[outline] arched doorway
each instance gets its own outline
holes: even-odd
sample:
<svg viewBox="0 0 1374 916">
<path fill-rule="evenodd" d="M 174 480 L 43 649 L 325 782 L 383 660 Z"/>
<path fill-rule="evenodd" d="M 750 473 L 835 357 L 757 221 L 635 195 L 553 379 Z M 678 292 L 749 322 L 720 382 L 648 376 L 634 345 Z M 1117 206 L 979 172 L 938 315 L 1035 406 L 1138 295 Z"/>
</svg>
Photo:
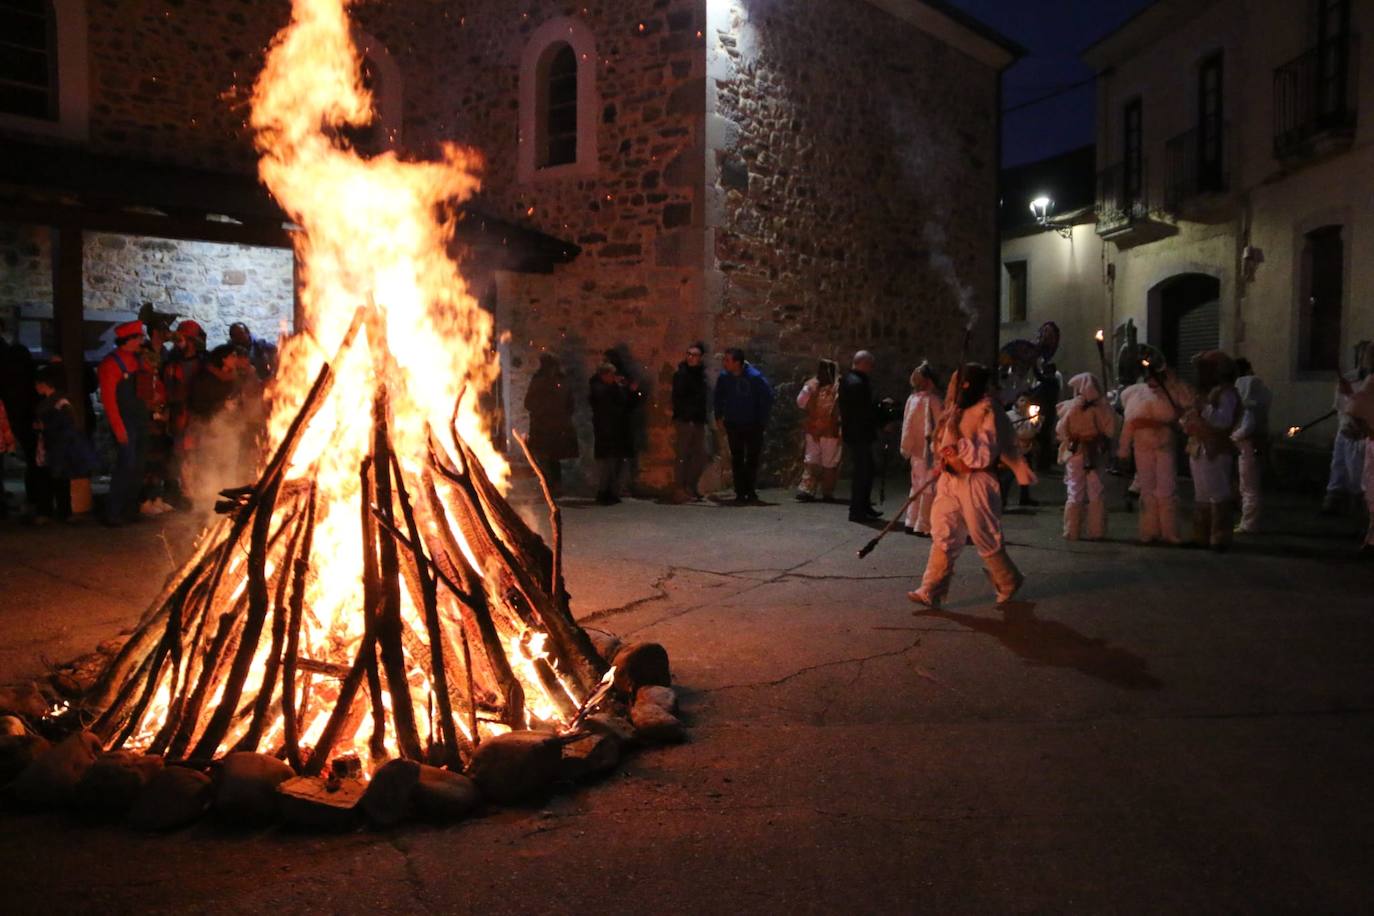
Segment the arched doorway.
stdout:
<svg viewBox="0 0 1374 916">
<path fill-rule="evenodd" d="M 1181 378 L 1191 383 L 1195 381 L 1192 360 L 1195 354 L 1218 348 L 1220 343 L 1220 280 L 1205 274 L 1187 273 L 1177 275 L 1158 284 L 1150 293 L 1151 324 L 1158 332 L 1154 337 L 1168 362 Z"/>
</svg>

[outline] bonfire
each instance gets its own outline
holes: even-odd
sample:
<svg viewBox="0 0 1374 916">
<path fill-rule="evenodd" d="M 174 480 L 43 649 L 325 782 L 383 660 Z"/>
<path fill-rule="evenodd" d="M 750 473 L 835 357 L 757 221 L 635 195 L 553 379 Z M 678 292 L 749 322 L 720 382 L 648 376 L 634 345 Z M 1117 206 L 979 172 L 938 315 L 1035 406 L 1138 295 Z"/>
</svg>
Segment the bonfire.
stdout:
<svg viewBox="0 0 1374 916">
<path fill-rule="evenodd" d="M 284 343 L 264 456 L 256 483 L 223 493 L 218 520 L 203 533 L 192 556 L 172 577 L 83 704 L 107 749 L 126 748 L 174 760 L 209 761 L 233 751 L 258 751 L 283 758 L 300 774 L 318 774 L 331 759 L 357 756 L 368 770 L 396 757 L 460 767 L 486 739 L 515 730 L 569 732 L 608 690 L 612 672 L 572 616 L 562 576 L 559 511 L 544 486 L 550 517 L 550 547 L 504 498 L 510 473 L 478 404 L 496 377 L 492 321 L 469 294 L 449 250 L 455 206 L 478 188 L 476 156 L 450 145 L 436 162 L 405 161 L 390 151 L 367 159 L 350 148 L 346 133 L 373 120 L 344 0 L 293 0 L 293 22 L 276 37 L 253 93 L 251 122 L 260 151 L 260 177 L 295 223 L 305 327 Z"/>
</svg>

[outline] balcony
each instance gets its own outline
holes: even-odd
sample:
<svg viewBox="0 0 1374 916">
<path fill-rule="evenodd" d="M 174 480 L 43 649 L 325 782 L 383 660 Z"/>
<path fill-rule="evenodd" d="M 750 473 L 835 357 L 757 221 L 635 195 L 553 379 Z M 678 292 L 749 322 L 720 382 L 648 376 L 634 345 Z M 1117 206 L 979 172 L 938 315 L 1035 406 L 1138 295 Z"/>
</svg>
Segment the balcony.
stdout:
<svg viewBox="0 0 1374 916">
<path fill-rule="evenodd" d="M 1230 199 L 1231 132 L 1229 123 L 1222 124 L 1216 137 L 1212 138 L 1201 128 L 1195 127 L 1168 140 L 1165 149 L 1164 203 L 1166 211 L 1177 217 L 1204 222 L 1214 218 L 1225 218 Z"/>
<path fill-rule="evenodd" d="M 1096 232 L 1102 239 L 1115 242 L 1120 249 L 1160 239 L 1177 233 L 1177 227 L 1156 217 L 1156 209 L 1151 207 L 1149 198 L 1148 163 L 1142 159 L 1137 175 L 1123 163 L 1118 163 L 1098 173 Z"/>
<path fill-rule="evenodd" d="M 1274 154 L 1282 163 L 1319 156 L 1346 149 L 1353 140 L 1356 127 L 1359 48 L 1358 36 L 1343 36 L 1320 43 L 1274 71 Z"/>
</svg>

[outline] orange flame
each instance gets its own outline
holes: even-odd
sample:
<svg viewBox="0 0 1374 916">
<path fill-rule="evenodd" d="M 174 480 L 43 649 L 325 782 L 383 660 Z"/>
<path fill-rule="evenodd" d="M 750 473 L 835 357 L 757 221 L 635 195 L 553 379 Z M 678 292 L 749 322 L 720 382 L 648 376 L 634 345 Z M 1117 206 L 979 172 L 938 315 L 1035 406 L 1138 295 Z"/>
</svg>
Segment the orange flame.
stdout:
<svg viewBox="0 0 1374 916">
<path fill-rule="evenodd" d="M 274 39 L 253 95 L 251 122 L 260 156 L 260 178 L 302 232 L 295 235 L 305 330 L 282 344 L 279 373 L 273 383 L 269 441 L 280 442 L 326 359 L 336 352 L 358 307 L 374 306 L 377 319 L 334 366 L 334 387 L 302 435 L 286 480 L 314 478 L 318 504 L 299 655 L 344 665 L 359 652 L 365 616 L 360 585 L 363 557 L 359 467 L 371 448 L 373 396 L 384 386 L 390 402 L 389 432 L 402 472 L 414 487 L 431 440 L 457 465 L 458 449 L 449 432 L 451 421 L 492 480 L 505 489 L 509 468 L 493 445 L 488 423 L 476 404 L 497 378 L 492 319 L 471 296 L 450 251 L 454 206 L 477 192 L 479 156 L 446 143 L 437 162 L 404 161 L 392 151 L 367 158 L 351 147 L 343 130 L 371 123 L 374 102 L 361 80 L 361 64 L 347 14 L 352 0 L 293 0 L 291 24 Z M 560 673 L 541 679 L 535 660 L 545 660 L 543 633 L 510 635 L 512 667 L 526 694 L 526 717 L 556 724 L 573 693 Z M 430 636 L 421 610 L 402 588 L 401 617 L 407 633 L 407 685 L 423 731 L 435 697 L 427 672 Z M 147 746 L 160 728 L 176 686 L 169 670 L 159 680 L 152 701 L 128 745 Z M 311 747 L 324 729 L 334 691 L 323 676 L 316 678 L 313 706 L 300 722 L 301 743 Z M 264 639 L 253 661 L 243 696 L 262 690 L 269 653 Z M 428 523 L 448 525 L 478 574 L 485 572 L 446 506 Z M 342 736 L 337 749 L 364 752 L 372 724 L 363 715 L 353 734 Z M 241 557 L 227 571 L 235 602 L 247 583 Z M 448 595 L 441 609 L 445 628 L 458 627 L 462 607 Z M 247 729 L 247 718 L 227 733 L 218 751 L 230 749 Z M 267 744 L 280 740 L 283 721 L 279 715 L 265 731 Z M 481 720 L 484 735 L 506 731 L 505 725 Z M 389 732 L 386 751 L 396 755 L 395 736 Z M 390 711 L 392 697 L 384 690 L 381 704 Z"/>
</svg>

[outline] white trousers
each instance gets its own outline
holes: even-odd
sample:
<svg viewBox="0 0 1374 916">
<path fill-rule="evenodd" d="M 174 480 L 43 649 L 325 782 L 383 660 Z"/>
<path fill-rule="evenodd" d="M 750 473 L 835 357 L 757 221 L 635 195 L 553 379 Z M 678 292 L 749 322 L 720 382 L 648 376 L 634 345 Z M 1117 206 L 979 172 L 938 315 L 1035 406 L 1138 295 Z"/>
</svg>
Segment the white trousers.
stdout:
<svg viewBox="0 0 1374 916">
<path fill-rule="evenodd" d="M 1258 451 L 1249 440 L 1241 440 L 1236 443 L 1238 450 L 1238 482 L 1241 504 L 1241 519 L 1240 530 L 1252 533 L 1258 532 L 1262 504 L 1261 499 L 1261 467 Z"/>
<path fill-rule="evenodd" d="M 1065 480 L 1067 492 L 1066 505 L 1082 505 L 1087 502 L 1100 502 L 1104 496 L 1104 487 L 1100 467 L 1089 470 L 1085 468 L 1085 457 L 1081 454 L 1073 454 L 1065 465 Z"/>
<path fill-rule="evenodd" d="M 1327 488 L 1328 493 L 1344 493 L 1355 494 L 1368 487 L 1362 484 L 1366 461 L 1367 439 L 1356 440 L 1338 434 L 1334 441 L 1330 472 Z"/>
<path fill-rule="evenodd" d="M 828 469 L 839 467 L 842 457 L 842 440 L 838 438 L 818 438 L 808 433 L 805 434 L 804 463 Z"/>
<path fill-rule="evenodd" d="M 1137 490 L 1142 498 L 1172 499 L 1176 494 L 1176 464 L 1174 451 L 1171 446 L 1163 448 L 1154 448 L 1139 446 L 1134 448 Z"/>
<path fill-rule="evenodd" d="M 925 534 L 932 533 L 932 509 L 936 496 L 937 485 L 928 487 L 908 506 L 905 519 L 906 526 Z M 932 469 L 923 458 L 913 457 L 910 461 L 911 488 L 909 492 L 910 497 L 928 482 L 932 473 Z"/>
<path fill-rule="evenodd" d="M 1190 465 L 1194 486 L 1194 500 L 1197 505 L 1229 503 L 1232 497 L 1231 474 L 1232 462 L 1230 454 L 1213 457 L 1190 457 Z"/>
<path fill-rule="evenodd" d="M 935 485 L 936 494 L 931 509 L 931 528 L 933 548 L 946 554 L 951 566 L 965 545 L 966 538 L 971 539 L 980 556 L 987 557 L 999 552 L 1004 545 L 1000 518 L 1001 510 L 1000 489 L 996 476 L 985 472 L 975 472 L 967 475 L 943 473 Z"/>
</svg>

